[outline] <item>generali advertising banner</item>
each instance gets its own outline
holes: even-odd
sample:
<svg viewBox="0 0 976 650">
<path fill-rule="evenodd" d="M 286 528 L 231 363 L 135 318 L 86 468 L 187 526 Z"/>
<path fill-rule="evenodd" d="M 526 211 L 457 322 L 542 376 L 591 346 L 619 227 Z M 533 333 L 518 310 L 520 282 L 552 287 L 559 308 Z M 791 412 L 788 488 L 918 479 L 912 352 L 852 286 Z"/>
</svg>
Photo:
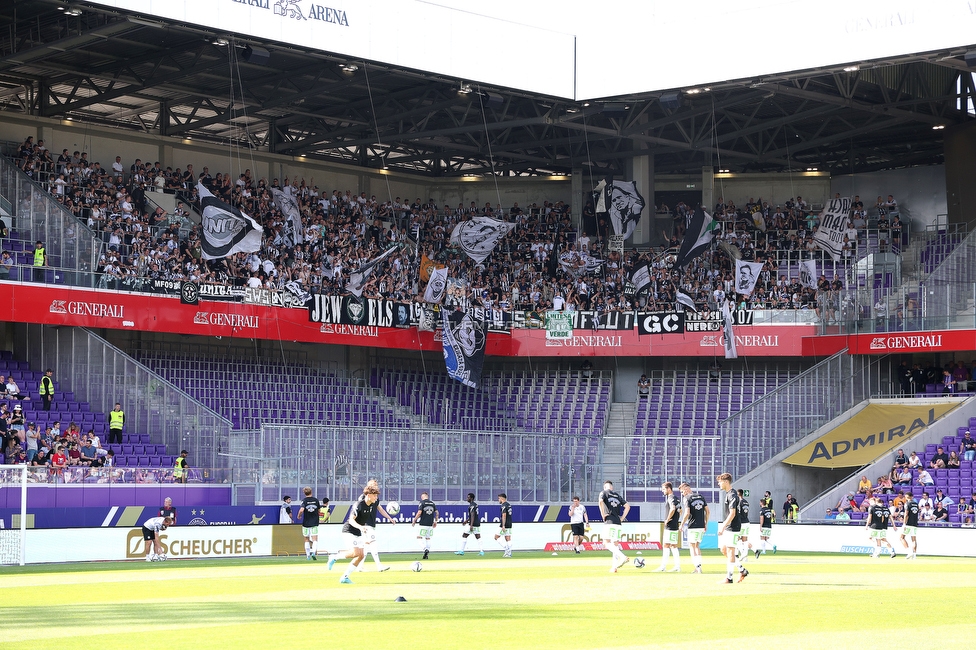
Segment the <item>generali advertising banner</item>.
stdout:
<svg viewBox="0 0 976 650">
<path fill-rule="evenodd" d="M 976 330 L 944 330 L 913 332 L 871 333 L 813 337 L 803 342 L 803 356 L 824 356 L 833 354 L 847 348 L 851 354 L 901 354 L 964 351 L 976 350 Z"/>
<path fill-rule="evenodd" d="M 417 327 L 396 327 L 385 321 L 365 319 L 358 325 L 310 320 L 308 310 L 281 308 L 265 305 L 200 299 L 196 304 L 182 304 L 179 298 L 170 296 L 15 283 L 0 283 L 0 300 L 9 307 L 4 318 L 9 321 L 53 325 L 163 332 L 205 336 L 218 336 L 418 350 L 441 350 L 441 332 L 418 331 Z M 547 338 L 545 329 L 517 328 L 499 332 L 489 330 L 486 351 L 487 355 L 514 357 L 545 356 L 713 356 L 722 352 L 721 333 L 708 327 L 698 327 L 686 320 L 684 330 L 677 331 L 666 317 L 657 329 L 655 320 L 645 327 L 629 314 L 621 314 L 630 317 L 627 330 L 614 321 L 614 328 L 576 328 L 565 338 Z M 740 356 L 799 356 L 803 349 L 803 339 L 816 334 L 815 325 L 741 325 L 735 329 Z M 644 335 L 641 331 L 661 332 Z"/>
</svg>

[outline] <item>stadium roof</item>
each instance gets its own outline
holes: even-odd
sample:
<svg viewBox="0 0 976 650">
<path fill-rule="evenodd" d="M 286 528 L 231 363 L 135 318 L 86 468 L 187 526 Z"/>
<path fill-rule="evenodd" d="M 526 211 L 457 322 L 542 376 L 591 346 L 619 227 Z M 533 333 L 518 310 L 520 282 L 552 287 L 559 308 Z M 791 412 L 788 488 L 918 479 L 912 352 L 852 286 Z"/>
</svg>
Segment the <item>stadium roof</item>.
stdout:
<svg viewBox="0 0 976 650">
<path fill-rule="evenodd" d="M 697 172 L 704 166 L 747 172 L 816 169 L 838 174 L 942 162 L 944 129 L 976 118 L 974 77 L 964 55 L 975 48 L 961 47 L 829 67 L 583 101 L 472 82 L 445 75 L 343 56 L 83 3 L 48 0 L 10 0 L 0 10 L 0 110 L 222 143 L 234 143 L 284 154 L 439 177 L 488 174 L 521 175 L 565 174 L 581 168 L 597 176 L 622 173 L 628 159 L 652 150 L 657 174 Z"/>
</svg>

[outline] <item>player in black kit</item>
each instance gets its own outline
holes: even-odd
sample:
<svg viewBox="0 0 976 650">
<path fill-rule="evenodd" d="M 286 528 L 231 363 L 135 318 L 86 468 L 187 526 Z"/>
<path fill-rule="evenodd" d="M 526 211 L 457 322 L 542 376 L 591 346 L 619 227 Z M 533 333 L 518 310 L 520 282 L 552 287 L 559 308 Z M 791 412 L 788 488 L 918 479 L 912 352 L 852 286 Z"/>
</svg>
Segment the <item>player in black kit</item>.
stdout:
<svg viewBox="0 0 976 650">
<path fill-rule="evenodd" d="M 507 494 L 501 493 L 497 497 L 499 502 L 501 511 L 500 518 L 500 527 L 494 538 L 497 543 L 502 546 L 504 559 L 512 557 L 511 531 L 512 525 L 512 505 L 507 500 Z M 503 544 L 499 541 L 503 536 L 506 542 Z"/>
<path fill-rule="evenodd" d="M 765 553 L 766 551 L 775 517 L 775 513 L 772 507 L 772 503 L 771 499 L 762 498 L 761 501 L 761 507 L 759 520 L 760 530 L 760 548 L 756 548 L 755 555 L 758 560 L 760 555 Z M 777 550 L 776 545 L 772 545 L 774 555 Z"/>
<path fill-rule="evenodd" d="M 887 539 L 887 535 L 890 517 L 890 511 L 884 501 L 881 497 L 872 496 L 868 498 L 870 502 L 869 513 L 866 525 L 870 533 L 870 537 L 874 542 L 876 547 L 871 556 L 875 558 L 880 556 L 882 546 L 887 546 L 890 552 L 890 557 L 894 558 L 896 553 L 893 547 Z"/>
<path fill-rule="evenodd" d="M 680 497 L 674 493 L 672 483 L 664 482 L 661 488 L 665 498 L 665 504 L 668 509 L 665 519 L 664 527 L 663 552 L 661 563 L 655 571 L 662 572 L 666 570 L 669 555 L 674 556 L 674 572 L 680 572 L 680 557 L 679 552 L 681 537 L 680 529 L 681 507 Z"/>
<path fill-rule="evenodd" d="M 376 513 L 379 496 L 379 489 L 373 485 L 367 485 L 364 489 L 364 498 L 358 501 L 351 510 L 347 521 L 342 528 L 342 532 L 347 549 L 344 554 L 337 553 L 330 556 L 327 567 L 331 570 L 337 560 L 341 558 L 348 558 L 352 561 L 340 580 L 341 584 L 352 584 L 349 576 L 365 558 L 364 547 L 365 534 L 368 526 L 375 525 Z"/>
<path fill-rule="evenodd" d="M 473 493 L 467 493 L 468 510 L 466 519 L 463 525 L 467 527 L 462 534 L 461 544 L 459 550 L 454 553 L 457 555 L 464 555 L 468 537 L 473 534 L 478 542 L 479 546 L 479 555 L 484 556 L 483 543 L 481 539 L 480 528 L 480 518 L 478 506 Z"/>
<path fill-rule="evenodd" d="M 598 504 L 604 523 L 601 536 L 605 548 L 611 552 L 613 558 L 610 572 L 614 573 L 630 560 L 620 549 L 618 545 L 622 536 L 622 524 L 626 519 L 630 509 L 630 504 L 618 493 L 613 488 L 613 483 L 607 479 L 604 484 L 604 488 L 598 498 Z"/>
<path fill-rule="evenodd" d="M 429 493 L 425 491 L 421 493 L 421 499 L 416 513 L 412 522 L 412 526 L 416 526 L 419 521 L 420 525 L 417 537 L 421 542 L 424 560 L 429 559 L 430 541 L 437 524 L 439 514 L 435 503 L 429 499 Z"/>
<path fill-rule="evenodd" d="M 720 539 L 719 545 L 727 560 L 727 576 L 723 583 L 733 583 L 733 573 L 738 567 L 740 583 L 750 574 L 736 557 L 736 549 L 741 528 L 740 517 L 740 501 L 738 493 L 732 486 L 732 476 L 728 473 L 724 473 L 716 477 L 717 483 L 720 489 L 726 492 L 724 499 L 724 521 L 718 525 L 718 532 Z"/>
<path fill-rule="evenodd" d="M 918 518 L 920 510 L 918 502 L 914 500 L 913 494 L 909 492 L 905 503 L 902 521 L 902 526 L 899 532 L 901 544 L 908 550 L 906 559 L 915 559 L 917 552 L 917 532 Z M 910 545 L 907 538 L 912 540 Z"/>
<path fill-rule="evenodd" d="M 697 492 L 693 492 L 689 484 L 683 482 L 679 485 L 679 489 L 685 500 L 685 511 L 682 521 L 682 526 L 688 524 L 688 540 L 691 558 L 696 567 L 694 573 L 701 574 L 702 559 L 700 545 L 704 535 L 710 513 L 707 503 L 703 496 Z"/>
<path fill-rule="evenodd" d="M 300 506 L 300 510 L 302 517 L 302 531 L 305 541 L 305 546 L 306 558 L 310 560 L 317 560 L 317 544 L 320 506 L 318 499 L 312 496 L 312 489 L 306 486 L 303 490 L 304 498 Z"/>
</svg>

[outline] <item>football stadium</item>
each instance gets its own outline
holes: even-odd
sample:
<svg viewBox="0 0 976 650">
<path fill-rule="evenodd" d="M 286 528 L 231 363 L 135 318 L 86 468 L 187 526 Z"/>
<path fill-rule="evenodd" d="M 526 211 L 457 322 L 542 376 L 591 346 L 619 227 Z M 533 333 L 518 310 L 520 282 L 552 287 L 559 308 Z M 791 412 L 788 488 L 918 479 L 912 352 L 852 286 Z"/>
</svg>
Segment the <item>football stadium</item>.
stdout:
<svg viewBox="0 0 976 650">
<path fill-rule="evenodd" d="M 285 648 L 320 639 L 337 647 L 697 648 L 709 643 L 856 648 L 909 631 L 951 647 L 972 647 L 971 588 L 976 566 L 976 3 L 969 0 L 796 0 L 543 2 L 439 0 L 119 0 L 6 0 L 0 8 L 0 466 L 0 647 L 125 648 L 156 641 L 205 648 Z M 930 618 L 903 617 L 924 603 L 938 603 Z"/>
</svg>

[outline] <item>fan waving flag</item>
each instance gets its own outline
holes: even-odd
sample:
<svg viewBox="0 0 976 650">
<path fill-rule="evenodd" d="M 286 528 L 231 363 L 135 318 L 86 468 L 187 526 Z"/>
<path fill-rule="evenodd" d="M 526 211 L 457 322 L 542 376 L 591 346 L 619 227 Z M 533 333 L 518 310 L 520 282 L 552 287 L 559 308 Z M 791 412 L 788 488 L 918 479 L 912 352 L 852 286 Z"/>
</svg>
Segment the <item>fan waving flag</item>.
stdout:
<svg viewBox="0 0 976 650">
<path fill-rule="evenodd" d="M 467 313 L 460 311 L 452 311 L 444 310 L 442 318 L 443 322 L 443 352 L 447 371 L 450 377 L 459 381 L 465 385 L 476 388 L 480 385 L 485 352 L 485 321 L 477 322 Z"/>
<path fill-rule="evenodd" d="M 399 246 L 393 246 L 385 251 L 356 270 L 350 273 L 350 277 L 345 289 L 357 297 L 361 297 L 363 288 L 368 278 L 382 261 L 399 249 Z"/>
<path fill-rule="evenodd" d="M 685 307 L 695 312 L 698 311 L 694 300 L 687 294 L 677 289 L 675 299 L 676 307 L 681 306 Z"/>
<path fill-rule="evenodd" d="M 424 302 L 434 304 L 438 304 L 442 302 L 446 293 L 448 271 L 447 267 L 431 270 L 427 286 L 424 295 Z"/>
<path fill-rule="evenodd" d="M 800 261 L 799 272 L 799 283 L 804 287 L 815 289 L 817 288 L 817 271 L 816 262 L 813 260 Z"/>
<path fill-rule="evenodd" d="M 241 252 L 255 252 L 261 249 L 263 230 L 257 221 L 239 210 L 219 200 L 201 183 L 197 187 L 200 198 L 202 218 L 202 257 L 207 260 L 220 259 Z"/>
<path fill-rule="evenodd" d="M 704 252 L 710 245 L 714 237 L 717 222 L 699 206 L 695 211 L 685 235 L 675 261 L 675 268 L 682 268 Z"/>
<path fill-rule="evenodd" d="M 736 270 L 735 281 L 736 293 L 747 296 L 751 296 L 759 279 L 759 275 L 764 265 L 762 262 L 748 262 L 740 260 L 735 261 Z"/>
<path fill-rule="evenodd" d="M 652 279 L 650 265 L 644 264 L 635 269 L 630 277 L 630 281 L 634 288 L 634 295 L 639 295 L 648 288 L 651 284 Z"/>
<path fill-rule="evenodd" d="M 453 230 L 451 236 L 451 244 L 458 246 L 472 259 L 478 263 L 483 262 L 492 252 L 500 240 L 514 228 L 513 224 L 486 217 L 476 217 L 470 220 L 458 223 Z"/>
<path fill-rule="evenodd" d="M 723 325 L 723 342 L 725 350 L 725 359 L 737 359 L 737 347 L 733 327 L 733 320 L 731 310 L 727 301 L 722 305 Z"/>
<path fill-rule="evenodd" d="M 274 188 L 271 189 L 273 195 L 274 201 L 286 219 L 282 232 L 283 239 L 286 246 L 293 247 L 302 242 L 303 238 L 302 222 L 298 204 L 293 195 Z"/>
</svg>

